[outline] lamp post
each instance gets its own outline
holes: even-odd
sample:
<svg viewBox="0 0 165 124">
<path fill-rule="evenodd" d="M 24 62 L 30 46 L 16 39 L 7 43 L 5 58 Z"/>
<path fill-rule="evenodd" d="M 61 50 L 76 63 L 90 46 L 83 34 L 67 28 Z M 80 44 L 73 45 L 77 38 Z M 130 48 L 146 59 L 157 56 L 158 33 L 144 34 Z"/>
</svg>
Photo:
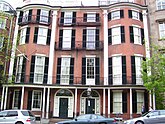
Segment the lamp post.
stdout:
<svg viewBox="0 0 165 124">
<path fill-rule="evenodd" d="M 91 94 L 92 91 L 90 87 L 87 89 L 87 112 L 85 113 L 89 114 L 89 109 L 90 111 L 89 107 L 91 106 L 90 103 L 90 98 L 92 97 Z"/>
</svg>

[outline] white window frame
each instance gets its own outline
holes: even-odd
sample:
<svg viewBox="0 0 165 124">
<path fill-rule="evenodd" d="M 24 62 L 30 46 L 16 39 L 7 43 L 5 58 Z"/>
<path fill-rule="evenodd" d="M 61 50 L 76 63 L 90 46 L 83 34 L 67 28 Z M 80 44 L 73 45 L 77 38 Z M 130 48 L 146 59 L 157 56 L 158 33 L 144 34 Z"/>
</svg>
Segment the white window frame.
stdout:
<svg viewBox="0 0 165 124">
<path fill-rule="evenodd" d="M 96 13 L 87 13 L 87 22 L 96 22 Z"/>
<path fill-rule="evenodd" d="M 21 81 L 22 71 L 23 61 L 24 57 L 20 55 L 20 56 L 17 57 L 17 65 L 16 78 L 16 83 L 19 83 Z"/>
<path fill-rule="evenodd" d="M 96 33 L 96 29 L 93 29 L 87 28 L 87 31 L 86 40 L 87 38 L 86 43 L 86 48 L 89 49 L 95 49 L 95 41 Z"/>
<path fill-rule="evenodd" d="M 156 0 L 157 11 L 158 10 L 160 10 L 165 9 L 165 1 L 163 0 Z"/>
<path fill-rule="evenodd" d="M 27 27 L 25 27 L 21 29 L 20 34 L 20 38 L 19 45 L 25 44 L 26 35 Z"/>
<path fill-rule="evenodd" d="M 0 29 L 5 29 L 6 25 L 6 19 L 4 17 L 0 17 Z"/>
<path fill-rule="evenodd" d="M 49 15 L 49 11 L 47 10 L 43 10 L 42 8 L 40 15 L 40 22 L 43 23 L 48 23 Z"/>
<path fill-rule="evenodd" d="M 165 39 L 165 22 L 161 22 L 163 23 L 159 23 L 159 33 L 160 39 Z"/>
<path fill-rule="evenodd" d="M 61 58 L 61 71 L 60 84 L 63 85 L 69 85 L 70 73 L 70 59 L 72 58 L 68 57 L 65 57 Z"/>
<path fill-rule="evenodd" d="M 41 56 L 37 55 L 39 56 L 35 56 L 35 64 L 34 77 L 34 83 L 41 84 L 43 83 L 44 75 L 45 60 L 45 56 Z M 38 60 L 40 58 L 44 60 L 38 61 Z"/>
<path fill-rule="evenodd" d="M 47 40 L 47 36 L 48 28 L 43 27 L 39 27 L 38 29 L 38 33 L 37 44 L 46 45 Z"/>
<path fill-rule="evenodd" d="M 140 27 L 134 26 L 133 25 L 134 38 L 134 44 L 138 44 L 141 45 L 141 31 Z"/>
<path fill-rule="evenodd" d="M 120 10 L 115 10 L 117 11 L 112 11 L 111 14 L 111 19 L 113 20 L 120 19 Z"/>
<path fill-rule="evenodd" d="M 19 101 L 19 97 L 20 93 L 19 95 L 20 91 L 18 90 L 14 90 L 13 103 L 12 108 L 14 109 L 18 109 L 19 105 L 20 105 Z"/>
<path fill-rule="evenodd" d="M 141 85 L 143 85 L 143 83 L 141 71 L 142 67 L 141 68 L 142 60 L 143 60 L 142 56 L 135 56 L 135 60 L 136 72 L 136 84 Z"/>
<path fill-rule="evenodd" d="M 42 98 L 42 91 L 38 90 L 33 90 L 32 95 L 32 110 L 41 110 Z M 36 100 L 38 103 L 39 101 L 39 107 L 37 109 L 37 106 L 36 108 L 34 104 L 36 103 L 34 101 Z M 38 96 L 39 99 L 34 99 L 34 95 L 39 95 L 39 98 Z M 35 94 L 36 93 L 38 94 Z"/>
<path fill-rule="evenodd" d="M 64 25 L 68 25 L 72 24 L 73 14 L 73 12 L 68 12 L 70 11 L 64 13 Z"/>
<path fill-rule="evenodd" d="M 72 33 L 72 29 L 63 29 L 63 39 L 62 48 L 65 49 L 71 49 L 71 43 Z"/>
<path fill-rule="evenodd" d="M 114 91 L 113 94 L 113 113 L 115 114 L 119 113 L 122 114 L 123 113 L 122 110 L 122 92 L 120 91 Z"/>
<path fill-rule="evenodd" d="M 122 57 L 120 56 L 112 56 L 112 63 L 113 67 L 112 65 L 113 69 L 112 70 L 114 71 L 112 72 L 113 74 L 113 85 L 122 85 Z"/>
<path fill-rule="evenodd" d="M 112 45 L 119 44 L 121 44 L 121 29 L 120 28 L 122 27 L 118 26 L 116 27 L 112 27 Z"/>
<path fill-rule="evenodd" d="M 140 113 L 141 115 L 141 108 L 144 104 L 144 92 L 142 91 L 137 91 L 137 113 Z"/>
</svg>

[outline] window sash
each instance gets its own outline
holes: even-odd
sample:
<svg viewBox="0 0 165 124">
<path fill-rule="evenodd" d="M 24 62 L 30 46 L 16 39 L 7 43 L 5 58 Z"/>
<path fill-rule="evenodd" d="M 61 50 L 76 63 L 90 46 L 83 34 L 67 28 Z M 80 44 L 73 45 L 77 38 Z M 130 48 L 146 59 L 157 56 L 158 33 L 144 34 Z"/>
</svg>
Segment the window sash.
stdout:
<svg viewBox="0 0 165 124">
<path fill-rule="evenodd" d="M 144 93 L 142 92 L 137 92 L 137 113 L 141 113 L 141 108 L 143 104 L 144 106 Z"/>
<path fill-rule="evenodd" d="M 120 19 L 120 11 L 113 11 L 112 13 L 111 11 L 111 16 L 112 20 L 119 19 Z"/>
<path fill-rule="evenodd" d="M 116 44 L 120 44 L 121 42 L 121 36 L 120 27 L 114 27 L 116 28 L 112 28 L 112 45 Z"/>
<path fill-rule="evenodd" d="M 140 28 L 136 27 L 133 27 L 134 37 L 134 44 L 141 44 L 141 32 Z"/>
<path fill-rule="evenodd" d="M 94 29 L 87 29 L 87 33 L 86 38 L 87 36 L 86 48 L 89 49 L 95 49 L 95 38 L 96 30 Z"/>
<path fill-rule="evenodd" d="M 22 22 L 27 22 L 28 21 L 28 17 L 29 11 L 25 11 L 23 14 Z"/>
<path fill-rule="evenodd" d="M 96 13 L 88 13 L 87 16 L 87 22 L 96 22 Z"/>
<path fill-rule="evenodd" d="M 33 91 L 32 102 L 32 109 L 35 110 L 33 109 L 37 110 L 41 110 L 41 106 L 42 96 L 42 92 L 40 91 Z"/>
<path fill-rule="evenodd" d="M 65 12 L 64 17 L 64 24 L 72 24 L 73 12 Z"/>
<path fill-rule="evenodd" d="M 87 69 L 86 71 L 88 72 L 86 72 L 87 76 L 87 79 L 94 79 L 95 77 L 95 58 L 87 58 L 86 68 L 87 66 L 86 70 Z"/>
<path fill-rule="evenodd" d="M 41 10 L 40 18 L 40 22 L 43 22 L 48 23 L 49 13 L 49 11 L 47 10 Z"/>
<path fill-rule="evenodd" d="M 122 113 L 122 93 L 120 92 L 113 92 L 113 113 Z"/>
<path fill-rule="evenodd" d="M 163 0 L 157 0 L 157 10 L 165 9 L 165 1 Z"/>
<path fill-rule="evenodd" d="M 4 38 L 5 37 L 0 36 L 0 50 L 3 48 Z"/>
<path fill-rule="evenodd" d="M 71 35 L 72 37 L 71 33 L 72 35 L 72 30 L 70 29 L 64 29 L 63 32 L 63 42 L 62 46 L 63 44 L 62 48 L 66 49 L 70 49 L 71 47 Z"/>
<path fill-rule="evenodd" d="M 139 16 L 139 12 L 133 11 L 132 12 L 132 18 L 135 19 L 139 20 L 140 19 Z"/>
<path fill-rule="evenodd" d="M 163 38 L 165 38 L 165 22 L 159 24 L 159 29 L 160 39 Z"/>
<path fill-rule="evenodd" d="M 16 90 L 15 92 L 14 90 L 14 97 L 13 104 L 13 108 L 17 108 L 17 110 L 20 104 L 19 101 L 19 94 L 20 92 Z"/>
<path fill-rule="evenodd" d="M 20 82 L 21 80 L 22 71 L 23 61 L 23 56 L 20 56 L 16 59 L 18 59 L 17 64 L 17 71 L 16 82 Z"/>
<path fill-rule="evenodd" d="M 23 28 L 21 31 L 20 38 L 20 45 L 23 44 L 25 44 L 26 32 L 27 28 Z"/>
<path fill-rule="evenodd" d="M 142 85 L 143 83 L 143 81 L 141 75 L 141 68 L 142 70 L 141 65 L 142 61 L 142 57 L 137 57 L 136 55 L 135 59 L 136 71 L 136 84 Z"/>
<path fill-rule="evenodd" d="M 37 44 L 47 45 L 46 44 L 47 39 L 47 35 L 48 29 L 46 28 L 42 28 L 40 27 L 38 31 L 38 35 Z"/>
</svg>

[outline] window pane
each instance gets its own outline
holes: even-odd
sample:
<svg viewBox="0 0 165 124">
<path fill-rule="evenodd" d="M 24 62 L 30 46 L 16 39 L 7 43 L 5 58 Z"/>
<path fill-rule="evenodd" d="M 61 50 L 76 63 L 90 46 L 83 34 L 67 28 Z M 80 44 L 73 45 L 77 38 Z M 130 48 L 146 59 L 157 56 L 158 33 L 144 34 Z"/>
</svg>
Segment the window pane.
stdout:
<svg viewBox="0 0 165 124">
<path fill-rule="evenodd" d="M 88 13 L 87 16 L 87 22 L 96 22 L 96 14 L 94 13 Z"/>
<path fill-rule="evenodd" d="M 114 27 L 116 28 L 112 28 L 112 42 L 113 46 L 115 44 L 120 44 L 121 42 L 121 36 L 120 31 L 120 27 Z"/>
<path fill-rule="evenodd" d="M 41 10 L 40 18 L 40 22 L 48 23 L 48 21 L 49 11 L 45 10 Z"/>
<path fill-rule="evenodd" d="M 120 19 L 120 11 L 115 11 L 111 13 L 111 16 L 112 20 L 116 19 Z"/>
<path fill-rule="evenodd" d="M 72 15 L 73 17 L 72 12 L 65 12 L 64 17 L 64 24 L 72 24 Z"/>
<path fill-rule="evenodd" d="M 94 79 L 94 66 L 95 68 L 94 64 L 95 66 L 94 62 L 94 58 L 87 58 L 87 78 L 92 79 Z"/>
<path fill-rule="evenodd" d="M 164 23 L 160 23 L 159 25 L 159 29 L 160 39 L 165 38 L 165 21 Z"/>
<path fill-rule="evenodd" d="M 34 91 L 33 94 L 33 109 L 41 109 L 41 91 Z"/>
</svg>

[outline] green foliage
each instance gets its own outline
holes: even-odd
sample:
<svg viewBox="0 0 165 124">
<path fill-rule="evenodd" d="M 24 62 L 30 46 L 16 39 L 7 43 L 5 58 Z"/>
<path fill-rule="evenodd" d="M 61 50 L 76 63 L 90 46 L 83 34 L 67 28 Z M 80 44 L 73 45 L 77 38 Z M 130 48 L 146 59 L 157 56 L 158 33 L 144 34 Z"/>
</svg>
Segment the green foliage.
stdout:
<svg viewBox="0 0 165 124">
<path fill-rule="evenodd" d="M 146 61 L 142 63 L 142 78 L 144 82 L 144 86 L 148 89 L 147 90 L 151 91 L 151 93 L 155 93 L 156 99 L 156 108 L 159 109 L 165 109 L 165 103 L 163 102 L 165 99 L 162 95 L 164 95 L 165 91 L 165 47 L 161 46 L 152 46 L 152 54 L 151 58 L 146 60 Z"/>
</svg>

